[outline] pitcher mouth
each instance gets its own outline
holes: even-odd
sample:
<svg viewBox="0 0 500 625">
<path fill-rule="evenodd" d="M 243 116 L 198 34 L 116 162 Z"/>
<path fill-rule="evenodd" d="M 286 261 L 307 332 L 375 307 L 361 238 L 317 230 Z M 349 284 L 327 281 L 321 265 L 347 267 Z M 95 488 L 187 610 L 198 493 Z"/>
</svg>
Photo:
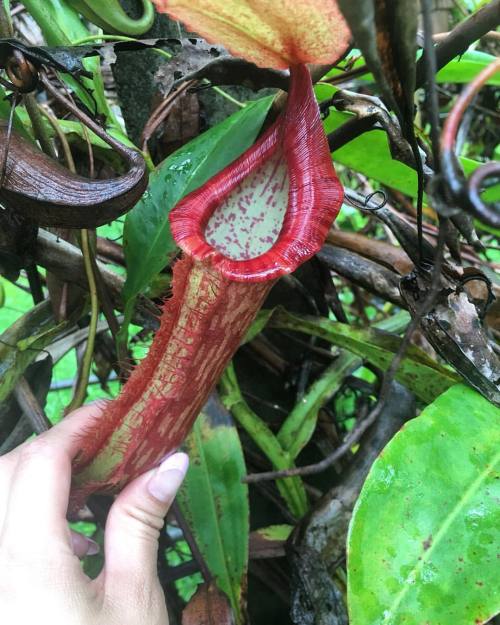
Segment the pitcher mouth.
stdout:
<svg viewBox="0 0 500 625">
<path fill-rule="evenodd" d="M 342 204 L 343 191 L 334 169 L 307 67 L 301 65 L 291 68 L 290 90 L 286 110 L 252 147 L 204 185 L 181 200 L 171 213 L 170 221 L 174 239 L 183 251 L 198 261 L 208 263 L 228 279 L 244 282 L 263 282 L 292 272 L 321 248 L 328 231 Z"/>
</svg>

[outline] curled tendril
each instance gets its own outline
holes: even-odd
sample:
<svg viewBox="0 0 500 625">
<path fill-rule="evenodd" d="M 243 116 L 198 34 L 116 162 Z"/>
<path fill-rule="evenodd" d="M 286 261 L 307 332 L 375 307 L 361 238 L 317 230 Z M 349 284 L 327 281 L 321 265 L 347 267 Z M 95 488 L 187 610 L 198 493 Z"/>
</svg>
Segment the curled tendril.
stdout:
<svg viewBox="0 0 500 625">
<path fill-rule="evenodd" d="M 11 55 L 7 61 L 5 69 L 11 85 L 12 90 L 19 93 L 29 93 L 35 90 L 39 80 L 39 75 L 38 71 L 30 60 L 25 57 L 19 50 L 13 50 Z"/>
<path fill-rule="evenodd" d="M 369 212 L 376 212 L 381 209 L 384 208 L 387 203 L 387 197 L 384 191 L 380 190 L 376 190 L 364 197 L 360 194 L 351 190 L 352 191 L 346 191 L 345 198 L 348 203 L 361 210 Z M 374 205 L 370 205 L 370 203 L 375 196 L 380 196 L 381 198 L 379 203 Z"/>
<path fill-rule="evenodd" d="M 482 71 L 460 94 L 444 125 L 441 140 L 441 162 L 443 174 L 448 192 L 458 205 L 465 211 L 487 224 L 496 228 L 500 227 L 500 206 L 498 202 L 494 204 L 489 204 L 480 196 L 487 179 L 492 180 L 500 177 L 500 163 L 491 162 L 481 166 L 467 179 L 455 152 L 455 142 L 463 115 L 473 99 L 486 82 L 495 74 L 500 71 L 500 59 L 497 59 Z"/>
</svg>

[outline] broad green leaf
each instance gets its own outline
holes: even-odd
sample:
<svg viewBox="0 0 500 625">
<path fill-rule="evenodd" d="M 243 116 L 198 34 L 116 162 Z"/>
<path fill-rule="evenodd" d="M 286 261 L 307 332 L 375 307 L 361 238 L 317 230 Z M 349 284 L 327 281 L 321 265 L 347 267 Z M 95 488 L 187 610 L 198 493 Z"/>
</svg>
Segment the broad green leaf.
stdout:
<svg viewBox="0 0 500 625">
<path fill-rule="evenodd" d="M 437 83 L 468 83 L 474 79 L 481 71 L 495 60 L 494 56 L 480 51 L 472 50 L 468 50 L 462 55 L 452 60 L 437 73 L 436 77 Z M 500 73 L 496 73 L 489 80 L 487 84 L 492 85 L 500 85 Z"/>
<path fill-rule="evenodd" d="M 396 435 L 373 465 L 354 510 L 348 537 L 348 599 L 351 625 L 471 625 L 484 623 L 500 610 L 498 544 L 500 518 L 500 410 L 465 385 L 457 385 L 442 395 Z"/>
<path fill-rule="evenodd" d="M 438 83 L 468 83 L 496 58 L 486 53 L 474 50 L 468 50 L 462 55 L 455 58 L 442 68 L 438 73 L 436 77 Z M 326 75 L 326 77 L 332 77 L 341 75 L 346 71 L 338 68 L 332 68 Z M 363 58 L 359 58 L 351 65 L 352 69 L 357 69 L 363 66 L 365 62 Z M 497 74 L 490 78 L 487 84 L 496 85 L 500 85 L 500 76 Z M 374 82 L 373 76 L 370 72 L 358 78 L 367 82 Z M 355 50 L 351 52 L 351 56 L 360 52 Z"/>
<path fill-rule="evenodd" d="M 212 128 L 181 148 L 165 160 L 151 176 L 148 189 L 138 204 L 127 215 L 124 230 L 124 247 L 128 270 L 123 296 L 126 304 L 130 304 L 137 295 L 146 288 L 154 276 L 166 266 L 169 256 L 175 253 L 176 247 L 170 232 L 169 221 L 169 212 L 182 197 L 203 184 L 246 150 L 255 140 L 270 107 L 273 98 L 264 98 L 251 103 L 218 125 Z"/>
<path fill-rule="evenodd" d="M 244 594 L 248 558 L 249 520 L 248 487 L 240 481 L 246 473 L 244 458 L 238 434 L 230 415 L 218 400 L 211 396 L 184 445 L 190 457 L 190 468 L 178 497 L 182 511 L 194 534 L 198 546 L 218 586 L 228 597 L 235 614 L 238 625 L 244 623 L 243 610 Z"/>
<path fill-rule="evenodd" d="M 383 370 L 388 369 L 395 354 L 398 350 L 402 340 L 399 336 L 374 328 L 359 328 L 322 318 L 301 316 L 288 313 L 285 309 L 278 308 L 269 323 L 271 327 L 284 328 L 314 335 L 324 339 L 357 355 Z M 457 374 L 431 359 L 424 351 L 411 344 L 396 374 L 396 379 L 413 391 L 420 399 L 427 403 L 432 401 L 438 396 L 460 380 Z"/>
<path fill-rule="evenodd" d="M 334 152 L 332 156 L 335 163 L 339 163 L 357 171 L 387 186 L 398 190 L 411 197 L 416 197 L 417 191 L 417 176 L 415 170 L 397 160 L 393 159 L 390 152 L 388 138 L 384 129 L 374 129 L 354 139 L 344 146 Z M 348 121 L 353 118 L 353 114 L 331 110 L 325 122 L 325 133 L 332 132 Z M 461 156 L 460 161 L 466 175 L 470 174 L 482 164 L 477 161 Z M 497 185 L 482 196 L 489 201 L 500 199 L 500 185 Z M 327 89 L 323 87 L 321 93 L 323 98 Z"/>
<path fill-rule="evenodd" d="M 153 0 L 160 12 L 166 12 L 172 17 L 183 22 L 189 30 L 197 32 L 210 42 L 223 44 L 234 55 L 248 60 L 263 67 L 287 68 L 292 65 L 302 63 L 328 63 L 337 60 L 348 47 L 350 32 L 335 2 L 331 0 L 301 0 L 296 2 L 251 0 Z"/>
</svg>

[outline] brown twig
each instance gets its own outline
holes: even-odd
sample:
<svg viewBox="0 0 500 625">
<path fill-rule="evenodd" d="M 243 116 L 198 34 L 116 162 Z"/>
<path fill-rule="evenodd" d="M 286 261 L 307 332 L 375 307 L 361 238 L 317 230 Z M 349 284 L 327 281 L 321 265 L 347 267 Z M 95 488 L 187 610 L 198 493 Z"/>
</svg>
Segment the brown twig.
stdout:
<svg viewBox="0 0 500 625">
<path fill-rule="evenodd" d="M 471 43 L 481 38 L 490 31 L 495 29 L 500 23 L 500 0 L 493 0 L 478 11 L 457 25 L 449 34 L 446 38 L 435 47 L 436 61 L 437 69 L 441 69 L 454 58 L 464 53 Z M 417 77 L 416 81 L 417 87 L 423 86 L 426 81 L 425 65 L 426 61 L 425 53 L 417 63 Z"/>
<path fill-rule="evenodd" d="M 185 539 L 188 544 L 194 559 L 197 564 L 205 583 L 209 583 L 211 581 L 212 577 L 204 558 L 199 549 L 193 534 L 181 511 L 180 507 L 176 501 L 174 501 L 171 508 L 179 526 L 183 533 Z"/>
<path fill-rule="evenodd" d="M 168 95 L 152 113 L 144 128 L 141 138 L 142 151 L 146 152 L 148 148 L 147 144 L 154 133 L 159 126 L 170 113 L 178 98 L 182 96 L 187 90 L 195 85 L 197 81 L 195 80 L 191 80 L 182 84 L 179 88 Z"/>
<path fill-rule="evenodd" d="M 323 79 L 320 81 L 325 83 L 334 84 L 341 84 L 345 82 L 349 81 L 353 79 L 367 74 L 370 72 L 369 68 L 365 65 L 354 69 L 352 69 L 344 72 L 338 75 L 333 76 L 329 78 Z"/>
<path fill-rule="evenodd" d="M 459 24 L 450 32 L 446 38 L 435 47 L 436 55 L 436 66 L 438 71 L 454 58 L 466 51 L 470 44 L 481 38 L 490 31 L 495 29 L 500 22 L 500 0 L 494 0 L 487 5 Z M 331 152 L 339 149 L 344 145 L 367 131 L 372 129 L 376 123 L 376 118 L 364 118 L 351 120 L 328 135 Z M 423 55 L 417 64 L 416 88 L 422 87 L 425 82 L 425 55 Z"/>
<path fill-rule="evenodd" d="M 14 390 L 14 394 L 17 401 L 24 414 L 28 420 L 33 430 L 36 434 L 40 434 L 50 429 L 52 425 L 38 401 L 25 377 L 23 375 L 18 382 Z"/>
</svg>

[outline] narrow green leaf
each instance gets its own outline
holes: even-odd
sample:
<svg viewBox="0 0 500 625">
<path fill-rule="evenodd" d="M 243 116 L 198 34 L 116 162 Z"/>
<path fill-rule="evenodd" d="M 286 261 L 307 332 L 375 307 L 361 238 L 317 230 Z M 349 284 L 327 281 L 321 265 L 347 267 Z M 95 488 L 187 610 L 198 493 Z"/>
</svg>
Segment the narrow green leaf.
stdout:
<svg viewBox="0 0 500 625">
<path fill-rule="evenodd" d="M 71 45 L 76 41 L 88 37 L 91 33 L 84 25 L 78 13 L 64 0 L 25 0 L 23 4 L 41 28 L 44 38 L 49 46 L 59 46 Z M 120 126 L 110 107 L 105 94 L 99 58 L 91 58 L 84 61 L 84 65 L 87 70 L 92 72 L 94 76 L 93 80 L 83 79 L 83 83 L 92 93 L 94 100 L 91 99 L 84 89 L 70 76 L 63 77 L 68 86 L 75 91 L 81 101 L 92 111 L 97 103 L 98 112 L 105 116 L 109 124 L 119 129 Z"/>
<path fill-rule="evenodd" d="M 284 422 L 277 436 L 279 442 L 292 458 L 296 458 L 300 452 L 307 444 L 315 431 L 320 408 L 339 390 L 346 376 L 362 366 L 363 359 L 346 350 L 341 350 L 334 363 L 324 371 L 320 377 L 309 387 L 305 395 L 294 407 Z M 393 332 L 402 331 L 409 322 L 404 314 L 394 316 L 378 322 L 374 327 L 380 329 Z M 260 312 L 268 321 L 273 310 L 265 310 Z"/>
<path fill-rule="evenodd" d="M 281 445 L 270 428 L 249 406 L 241 393 L 233 364 L 229 364 L 220 381 L 221 397 L 224 404 L 238 422 L 277 470 L 289 469 L 294 467 L 293 459 Z M 297 518 L 301 518 L 308 510 L 308 499 L 303 482 L 300 476 L 278 479 L 276 485 L 290 512 Z"/>
<path fill-rule="evenodd" d="M 34 361 L 43 349 L 52 342 L 72 324 L 68 321 L 56 324 L 54 319 L 50 302 L 44 301 L 33 308 L 23 315 L 0 336 L 0 402 L 4 401 L 12 391 L 30 363 Z"/>
<path fill-rule="evenodd" d="M 238 625 L 243 623 L 243 593 L 246 586 L 246 576 L 248 556 L 249 520 L 248 487 L 240 481 L 246 473 L 245 463 L 238 434 L 230 415 L 218 400 L 212 397 L 204 408 L 185 444 L 191 463 L 186 479 L 178 496 L 181 509 L 193 532 L 198 546 L 218 586 L 228 597 L 235 614 Z"/>
<path fill-rule="evenodd" d="M 241 344 L 242 345 L 251 341 L 264 329 L 267 324 L 273 313 L 274 309 L 266 309 L 258 312 L 257 316 L 247 332 Z"/>
<path fill-rule="evenodd" d="M 344 352 L 333 362 L 311 386 L 305 395 L 294 407 L 286 419 L 277 436 L 279 443 L 294 460 L 309 441 L 315 430 L 320 409 L 340 388 L 345 378 L 359 368 L 361 363 L 359 358 L 348 352 Z"/>
<path fill-rule="evenodd" d="M 384 370 L 388 368 L 401 343 L 401 337 L 373 328 L 356 328 L 348 325 L 322 318 L 294 315 L 281 308 L 276 310 L 270 322 L 270 327 L 285 328 L 318 336 L 361 357 Z M 434 361 L 422 350 L 411 344 L 396 374 L 396 379 L 413 391 L 420 399 L 427 403 L 434 400 L 437 396 L 461 380 L 457 374 Z"/>
<path fill-rule="evenodd" d="M 484 623 L 500 610 L 500 594 L 498 582 L 498 531 L 500 520 L 500 410 L 467 386 L 457 385 L 442 395 L 417 418 L 407 424 L 386 447 L 372 467 L 355 508 L 348 537 L 348 599 L 351 625 L 471 625 Z"/>
<path fill-rule="evenodd" d="M 175 252 L 176 247 L 171 235 L 169 225 L 169 212 L 183 196 L 203 184 L 246 150 L 255 140 L 270 107 L 273 98 L 264 98 L 251 103 L 221 123 L 201 135 L 167 158 L 151 176 L 148 189 L 137 206 L 128 213 L 124 229 L 124 247 L 128 270 L 123 296 L 126 304 L 146 288 L 152 279 L 168 262 L 169 256 Z"/>
</svg>

